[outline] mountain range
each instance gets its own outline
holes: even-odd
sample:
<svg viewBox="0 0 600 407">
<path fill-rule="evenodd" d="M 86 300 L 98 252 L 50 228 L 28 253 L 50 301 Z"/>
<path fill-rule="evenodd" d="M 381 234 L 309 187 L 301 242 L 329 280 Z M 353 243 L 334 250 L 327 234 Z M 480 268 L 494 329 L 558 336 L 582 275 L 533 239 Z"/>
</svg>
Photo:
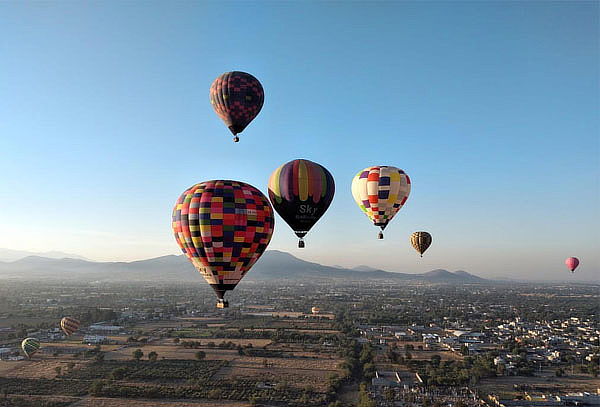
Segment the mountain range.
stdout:
<svg viewBox="0 0 600 407">
<path fill-rule="evenodd" d="M 0 248 L 0 262 L 10 262 L 14 261 L 30 256 L 38 256 L 42 257 L 58 259 L 67 258 L 71 258 L 85 260 L 90 260 L 85 257 L 73 254 L 57 251 L 37 252 L 33 252 L 18 250 Z"/>
<path fill-rule="evenodd" d="M 74 258 L 51 258 L 39 256 L 30 256 L 10 262 L 0 262 L 0 278 L 23 279 L 51 279 L 87 281 L 198 281 L 198 274 L 184 255 L 169 255 L 160 257 L 130 262 L 95 262 Z M 322 280 L 333 279 L 356 280 L 378 279 L 383 280 L 419 280 L 434 283 L 480 283 L 488 281 L 464 271 L 451 272 L 439 269 L 420 274 L 397 273 L 376 269 L 366 266 L 359 266 L 353 269 L 342 268 L 338 266 L 327 266 L 302 260 L 288 253 L 275 250 L 270 250 L 265 252 L 246 278 L 250 280 L 273 280 L 277 279 L 294 280 Z"/>
</svg>

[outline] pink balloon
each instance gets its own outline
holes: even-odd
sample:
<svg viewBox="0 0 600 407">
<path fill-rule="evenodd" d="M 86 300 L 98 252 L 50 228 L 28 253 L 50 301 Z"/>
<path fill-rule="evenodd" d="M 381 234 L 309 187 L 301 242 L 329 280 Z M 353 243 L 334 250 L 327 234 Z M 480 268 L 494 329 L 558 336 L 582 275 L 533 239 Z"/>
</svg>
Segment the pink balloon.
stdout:
<svg viewBox="0 0 600 407">
<path fill-rule="evenodd" d="M 577 268 L 579 264 L 579 260 L 577 258 L 573 257 L 570 257 L 565 260 L 565 263 L 568 269 L 572 272 Z"/>
</svg>

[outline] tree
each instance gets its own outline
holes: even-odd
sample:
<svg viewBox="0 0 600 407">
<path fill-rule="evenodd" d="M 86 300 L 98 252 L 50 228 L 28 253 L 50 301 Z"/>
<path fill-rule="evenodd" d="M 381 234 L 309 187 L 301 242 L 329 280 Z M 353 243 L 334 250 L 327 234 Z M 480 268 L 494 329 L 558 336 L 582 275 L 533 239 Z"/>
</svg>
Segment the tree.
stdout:
<svg viewBox="0 0 600 407">
<path fill-rule="evenodd" d="M 370 398 L 367 389 L 366 385 L 363 383 L 361 383 L 359 389 L 360 387 L 359 394 L 359 398 L 358 407 L 376 407 L 376 402 Z"/>
<path fill-rule="evenodd" d="M 156 362 L 158 355 L 155 351 L 150 351 L 148 355 L 148 359 L 153 362 Z"/>
<path fill-rule="evenodd" d="M 110 377 L 113 380 L 122 380 L 126 375 L 128 371 L 127 368 L 123 367 L 120 367 L 115 369 L 111 372 Z"/>
<path fill-rule="evenodd" d="M 138 349 L 133 352 L 133 358 L 137 361 L 138 361 L 142 358 L 144 354 L 141 349 Z"/>
<path fill-rule="evenodd" d="M 90 387 L 89 391 L 92 396 L 101 396 L 104 385 L 104 381 L 100 380 L 95 380 Z"/>
<path fill-rule="evenodd" d="M 385 389 L 384 394 L 385 399 L 390 402 L 395 400 L 395 392 L 393 388 L 389 388 L 389 387 Z"/>
<path fill-rule="evenodd" d="M 197 360 L 201 360 L 205 359 L 206 355 L 207 354 L 203 351 L 198 351 L 195 353 L 195 357 Z"/>
<path fill-rule="evenodd" d="M 436 368 L 439 367 L 441 360 L 441 356 L 440 356 L 436 354 L 431 357 L 431 362 L 432 366 Z"/>
<path fill-rule="evenodd" d="M 59 376 L 60 376 L 62 368 L 60 366 L 56 366 L 54 369 L 58 377 Z"/>
<path fill-rule="evenodd" d="M 95 355 L 95 360 L 99 362 L 103 362 L 105 358 L 105 354 L 104 352 L 100 352 Z"/>
<path fill-rule="evenodd" d="M 220 398 L 222 393 L 220 389 L 213 389 L 208 392 L 208 398 L 213 399 L 218 399 Z"/>
<path fill-rule="evenodd" d="M 373 363 L 367 363 L 363 365 L 363 376 L 368 379 L 375 377 L 375 367 Z"/>
<path fill-rule="evenodd" d="M 173 342 L 176 344 L 178 344 L 180 342 L 180 338 L 179 337 L 175 337 L 177 338 L 174 338 Z"/>
</svg>

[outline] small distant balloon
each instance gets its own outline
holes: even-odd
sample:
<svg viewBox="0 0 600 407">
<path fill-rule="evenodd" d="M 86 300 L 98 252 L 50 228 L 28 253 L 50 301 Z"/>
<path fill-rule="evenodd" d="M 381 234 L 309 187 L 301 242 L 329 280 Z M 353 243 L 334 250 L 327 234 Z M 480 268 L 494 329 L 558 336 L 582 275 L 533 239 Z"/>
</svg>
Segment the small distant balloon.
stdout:
<svg viewBox="0 0 600 407">
<path fill-rule="evenodd" d="M 41 345 L 40 341 L 36 338 L 30 337 L 23 340 L 21 346 L 23 351 L 28 358 L 30 358 L 40 349 Z"/>
<path fill-rule="evenodd" d="M 419 252 L 420 256 L 423 257 L 423 253 L 428 249 L 432 242 L 432 237 L 428 232 L 422 231 L 418 231 L 420 232 L 415 232 L 410 236 L 410 240 L 411 244 L 416 251 Z"/>
<path fill-rule="evenodd" d="M 383 239 L 383 231 L 396 214 L 402 207 L 408 198 L 411 188 L 411 181 L 407 174 L 401 169 L 391 166 L 372 166 L 364 169 L 358 172 L 352 182 L 352 193 L 356 202 L 359 207 L 375 225 L 381 229 L 378 235 L 379 239 Z"/>
<path fill-rule="evenodd" d="M 222 73 L 212 84 L 210 90 L 210 101 L 213 108 L 234 136 L 234 141 L 238 142 L 240 138 L 236 135 L 242 132 L 259 113 L 261 111 L 264 101 L 264 91 L 262 85 L 255 77 L 248 73 L 237 71 Z"/>
<path fill-rule="evenodd" d="M 78 320 L 70 317 L 65 317 L 61 319 L 60 324 L 61 328 L 66 335 L 69 336 L 76 332 L 79 329 L 80 323 Z"/>
<path fill-rule="evenodd" d="M 575 269 L 578 267 L 579 263 L 579 262 L 578 258 L 574 257 L 570 257 L 565 260 L 565 263 L 567 267 L 571 272 L 572 273 L 574 273 Z"/>
</svg>

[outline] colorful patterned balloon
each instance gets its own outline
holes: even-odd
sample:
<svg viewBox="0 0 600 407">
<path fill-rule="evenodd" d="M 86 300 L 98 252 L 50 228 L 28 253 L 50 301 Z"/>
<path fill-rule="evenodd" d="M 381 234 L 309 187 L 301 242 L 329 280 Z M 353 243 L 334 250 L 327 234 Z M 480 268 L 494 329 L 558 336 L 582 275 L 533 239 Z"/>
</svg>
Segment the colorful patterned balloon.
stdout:
<svg viewBox="0 0 600 407">
<path fill-rule="evenodd" d="M 311 161 L 302 159 L 296 159 L 280 166 L 270 175 L 268 190 L 270 200 L 277 213 L 282 217 L 300 239 L 299 244 L 300 248 L 304 247 L 303 238 L 326 211 L 332 202 L 335 191 L 335 185 L 333 177 L 325 167 Z"/>
<path fill-rule="evenodd" d="M 352 182 L 352 194 L 357 204 L 375 225 L 381 228 L 378 238 L 383 239 L 383 231 L 395 215 L 402 207 L 410 194 L 411 184 L 409 177 L 403 170 L 390 166 L 371 166 L 357 173 Z"/>
<path fill-rule="evenodd" d="M 210 89 L 210 101 L 213 108 L 217 114 L 223 121 L 233 134 L 235 142 L 239 141 L 237 134 L 243 131 L 254 118 L 258 115 L 262 108 L 264 101 L 264 91 L 260 82 L 253 76 L 244 72 L 235 71 L 224 73 L 213 82 Z"/>
<path fill-rule="evenodd" d="M 41 345 L 40 341 L 36 338 L 35 338 L 30 337 L 23 340 L 21 346 L 23 351 L 28 358 L 30 358 L 40 349 Z"/>
<path fill-rule="evenodd" d="M 428 249 L 432 242 L 432 237 L 428 232 L 421 231 L 415 232 L 410 236 L 410 240 L 411 244 L 416 251 L 419 252 L 420 256 L 423 257 L 423 253 Z"/>
<path fill-rule="evenodd" d="M 227 180 L 214 180 L 199 183 L 185 190 L 176 202 L 173 212 L 172 225 L 176 240 L 183 252 L 215 291 L 219 300 L 217 306 L 221 308 L 229 306 L 223 297 L 226 291 L 234 288 L 260 257 L 271 240 L 274 226 L 273 210 L 267 198 L 256 188 L 243 182 Z"/>
<path fill-rule="evenodd" d="M 80 321 L 70 317 L 65 317 L 61 319 L 60 324 L 61 328 L 66 335 L 69 336 L 76 332 L 79 329 L 80 325 Z"/>
<path fill-rule="evenodd" d="M 575 269 L 578 267 L 579 263 L 579 262 L 578 258 L 574 257 L 570 257 L 565 260 L 565 263 L 567 267 L 571 272 L 572 273 L 574 273 Z"/>
</svg>

